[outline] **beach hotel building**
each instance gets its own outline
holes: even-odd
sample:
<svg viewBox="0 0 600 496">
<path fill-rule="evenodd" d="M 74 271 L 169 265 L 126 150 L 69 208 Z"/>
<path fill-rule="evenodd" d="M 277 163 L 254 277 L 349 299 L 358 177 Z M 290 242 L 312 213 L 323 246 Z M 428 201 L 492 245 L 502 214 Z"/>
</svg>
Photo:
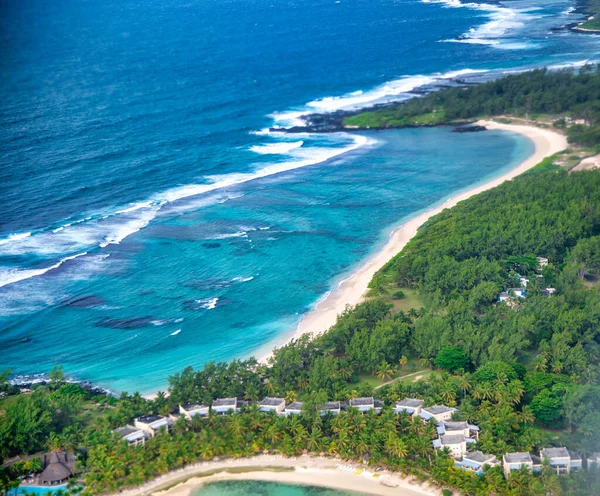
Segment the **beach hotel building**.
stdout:
<svg viewBox="0 0 600 496">
<path fill-rule="evenodd" d="M 352 408 L 357 408 L 361 412 L 365 412 L 373 410 L 377 413 L 381 412 L 383 405 L 383 401 L 376 400 L 372 397 L 361 397 L 361 398 L 350 399 L 349 406 Z"/>
<path fill-rule="evenodd" d="M 285 416 L 294 415 L 298 415 L 302 414 L 303 402 L 293 402 L 292 404 L 286 405 L 283 411 L 280 415 Z"/>
<path fill-rule="evenodd" d="M 148 415 L 150 416 L 145 416 L 134 419 L 134 427 L 143 431 L 153 437 L 160 432 L 163 427 L 166 432 L 169 432 L 173 424 L 173 420 L 165 417 L 153 415 Z"/>
<path fill-rule="evenodd" d="M 259 404 L 259 408 L 261 412 L 268 412 L 273 411 L 278 414 L 282 413 L 285 408 L 285 401 L 283 398 L 279 398 L 265 397 Z"/>
<path fill-rule="evenodd" d="M 466 438 L 473 438 L 478 439 L 479 435 L 479 427 L 475 425 L 464 422 L 441 421 L 437 427 L 437 431 L 440 436 L 446 434 L 462 434 Z"/>
<path fill-rule="evenodd" d="M 209 415 L 210 406 L 202 404 L 187 404 L 183 405 L 179 405 L 179 411 L 180 415 L 184 415 L 187 419 L 191 420 L 195 416 L 205 417 Z"/>
<path fill-rule="evenodd" d="M 558 448 L 543 448 L 540 452 L 540 456 L 542 460 L 548 460 L 552 468 L 555 469 L 558 475 L 567 474 L 572 470 L 577 470 L 582 468 L 582 459 L 577 453 L 570 452 L 564 447 L 560 447 Z"/>
<path fill-rule="evenodd" d="M 238 403 L 237 398 L 234 397 L 230 398 L 219 398 L 213 401 L 211 409 L 217 414 L 226 414 L 230 412 L 236 413 L 238 410 Z"/>
<path fill-rule="evenodd" d="M 453 458 L 464 457 L 467 453 L 467 444 L 474 443 L 477 441 L 467 438 L 461 434 L 444 434 L 432 442 L 435 449 L 449 449 Z"/>
<path fill-rule="evenodd" d="M 437 405 L 429 407 L 423 407 L 418 415 L 424 420 L 429 420 L 433 419 L 439 422 L 447 420 L 451 420 L 453 414 L 458 411 L 456 408 L 448 407 L 444 405 Z"/>
<path fill-rule="evenodd" d="M 416 416 L 420 414 L 424 401 L 419 399 L 407 398 L 395 403 L 394 412 L 397 414 L 404 412 L 412 416 Z"/>
<path fill-rule="evenodd" d="M 130 447 L 134 447 L 139 445 L 143 446 L 145 445 L 145 441 L 148 436 L 144 431 L 131 425 L 127 425 L 113 430 L 113 432 L 120 436 L 124 440 L 127 442 Z"/>
<path fill-rule="evenodd" d="M 484 467 L 487 466 L 491 467 L 498 466 L 500 463 L 494 454 L 485 454 L 481 451 L 468 452 L 462 457 L 456 460 L 455 461 L 456 466 L 465 470 L 473 472 L 479 475 L 484 474 Z"/>
<path fill-rule="evenodd" d="M 512 453 L 506 453 L 503 457 L 503 468 L 505 477 L 509 478 L 511 470 L 518 470 L 524 467 L 531 471 L 541 469 L 541 461 L 535 456 L 535 460 L 529 452 L 516 452 Z"/>
<path fill-rule="evenodd" d="M 341 411 L 341 405 L 339 401 L 333 401 L 331 402 L 327 402 L 319 407 L 319 412 L 320 416 L 324 416 L 328 413 L 330 413 L 336 415 L 340 413 Z"/>
</svg>

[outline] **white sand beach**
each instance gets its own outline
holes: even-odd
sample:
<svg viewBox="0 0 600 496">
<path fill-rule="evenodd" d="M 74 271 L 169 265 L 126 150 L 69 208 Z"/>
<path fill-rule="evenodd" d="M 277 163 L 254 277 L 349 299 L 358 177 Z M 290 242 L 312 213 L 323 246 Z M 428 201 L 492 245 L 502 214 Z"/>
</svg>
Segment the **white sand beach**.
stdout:
<svg viewBox="0 0 600 496">
<path fill-rule="evenodd" d="M 362 301 L 368 285 L 375 273 L 393 257 L 400 252 L 417 231 L 429 218 L 458 203 L 482 192 L 495 187 L 508 180 L 512 179 L 540 163 L 543 159 L 567 148 L 568 144 L 565 136 L 551 130 L 525 125 L 503 124 L 492 121 L 481 121 L 476 124 L 485 126 L 491 130 L 504 130 L 518 133 L 530 139 L 535 144 L 535 151 L 529 158 L 506 173 L 483 184 L 479 184 L 418 215 L 394 230 L 390 235 L 389 240 L 382 249 L 371 257 L 353 273 L 335 288 L 304 317 L 293 334 L 283 342 L 273 344 L 280 346 L 307 333 L 314 335 L 324 332 L 336 322 L 337 316 L 343 312 L 348 305 L 355 305 Z M 259 359 L 266 360 L 272 353 L 265 349 L 263 353 L 258 353 Z"/>
<path fill-rule="evenodd" d="M 403 478 L 398 474 L 361 467 L 357 464 L 349 465 L 331 458 L 304 456 L 296 458 L 286 458 L 275 455 L 261 455 L 255 457 L 215 462 L 205 462 L 190 466 L 178 471 L 168 473 L 140 487 L 119 493 L 123 496 L 140 496 L 153 494 L 163 496 L 189 496 L 193 491 L 206 484 L 219 481 L 240 480 L 254 480 L 326 487 L 342 490 L 382 496 L 437 496 L 441 494 L 440 490 L 425 484 L 421 485 L 408 478 Z"/>
</svg>

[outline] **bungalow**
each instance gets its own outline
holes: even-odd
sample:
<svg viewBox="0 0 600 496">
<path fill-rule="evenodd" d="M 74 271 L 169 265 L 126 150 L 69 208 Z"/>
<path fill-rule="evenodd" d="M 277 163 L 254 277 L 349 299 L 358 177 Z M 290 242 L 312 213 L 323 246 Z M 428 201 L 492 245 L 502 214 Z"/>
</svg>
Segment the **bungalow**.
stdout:
<svg viewBox="0 0 600 496">
<path fill-rule="evenodd" d="M 431 420 L 432 418 L 439 422 L 446 420 L 451 420 L 452 414 L 458 411 L 456 408 L 448 407 L 444 405 L 436 405 L 429 407 L 423 407 L 418 415 L 425 420 Z"/>
<path fill-rule="evenodd" d="M 45 468 L 40 475 L 38 480 L 41 485 L 50 486 L 65 484 L 72 475 L 72 469 L 75 462 L 74 458 L 70 459 L 69 454 L 62 452 L 52 452 L 50 455 Z"/>
<path fill-rule="evenodd" d="M 442 449 L 446 448 L 450 450 L 451 454 L 454 458 L 463 457 L 467 452 L 467 443 L 475 443 L 474 440 L 465 438 L 465 436 L 461 434 L 446 434 L 433 441 L 434 448 L 438 449 Z"/>
<path fill-rule="evenodd" d="M 530 453 L 524 452 L 517 452 L 513 453 L 506 453 L 503 457 L 503 468 L 506 479 L 509 477 L 512 470 L 518 470 L 524 467 L 531 471 L 537 471 L 541 469 L 541 461 L 537 457 L 533 457 Z"/>
<path fill-rule="evenodd" d="M 587 460 L 588 468 L 591 468 L 592 465 L 597 465 L 595 466 L 600 467 L 600 452 L 594 452 L 589 456 Z"/>
<path fill-rule="evenodd" d="M 464 422 L 441 421 L 437 427 L 437 431 L 439 435 L 450 434 L 461 434 L 465 436 L 465 438 L 475 438 L 477 441 L 479 434 L 479 427 L 475 425 Z"/>
<path fill-rule="evenodd" d="M 134 427 L 143 431 L 153 437 L 157 434 L 164 428 L 168 433 L 173 425 L 173 420 L 165 417 L 154 415 L 149 415 L 134 419 Z"/>
<path fill-rule="evenodd" d="M 341 409 L 341 405 L 339 401 L 334 401 L 330 402 L 327 402 L 319 407 L 319 412 L 320 416 L 323 416 L 329 413 L 336 415 L 340 413 Z"/>
<path fill-rule="evenodd" d="M 543 296 L 547 296 L 554 295 L 556 292 L 556 288 L 543 288 L 542 290 L 541 288 L 541 293 Z"/>
<path fill-rule="evenodd" d="M 461 458 L 455 461 L 456 465 L 464 470 L 472 471 L 478 475 L 484 474 L 484 467 L 487 466 L 491 467 L 498 466 L 500 463 L 494 455 L 490 454 L 485 454 L 481 451 L 474 451 L 466 454 Z"/>
<path fill-rule="evenodd" d="M 184 415 L 187 419 L 191 420 L 195 416 L 205 417 L 209 415 L 210 406 L 202 404 L 185 404 L 183 405 L 179 405 L 179 414 Z"/>
<path fill-rule="evenodd" d="M 294 415 L 298 415 L 302 414 L 303 402 L 294 402 L 288 405 L 285 405 L 284 411 L 279 414 L 285 416 Z"/>
<path fill-rule="evenodd" d="M 395 404 L 394 411 L 397 414 L 404 412 L 412 416 L 417 416 L 421 411 L 424 401 L 420 399 L 405 398 Z"/>
<path fill-rule="evenodd" d="M 540 456 L 543 460 L 547 459 L 558 475 L 567 474 L 569 473 L 571 469 L 580 469 L 582 464 L 580 456 L 574 453 L 574 464 L 572 465 L 571 453 L 564 447 L 557 448 L 543 448 L 540 452 Z"/>
<path fill-rule="evenodd" d="M 113 430 L 114 433 L 118 435 L 129 444 L 127 446 L 134 447 L 139 445 L 143 446 L 145 445 L 145 441 L 148 436 L 144 431 L 135 427 L 130 425 L 127 425 Z"/>
<path fill-rule="evenodd" d="M 548 259 L 543 257 L 536 257 L 536 260 L 538 261 L 538 265 L 539 263 L 540 267 L 543 267 L 548 266 Z"/>
<path fill-rule="evenodd" d="M 285 401 L 283 398 L 279 398 L 265 397 L 259 404 L 259 408 L 261 412 L 268 412 L 273 411 L 278 414 L 282 413 L 285 408 Z"/>
<path fill-rule="evenodd" d="M 520 277 L 519 280 L 521 287 L 526 288 L 527 288 L 528 282 L 529 284 L 529 279 L 528 279 L 524 277 Z"/>
<path fill-rule="evenodd" d="M 230 412 L 235 413 L 238 411 L 238 400 L 234 396 L 230 398 L 219 398 L 213 401 L 211 408 L 217 414 L 226 414 Z"/>
<path fill-rule="evenodd" d="M 360 398 L 350 399 L 349 406 L 357 409 L 362 412 L 368 411 L 374 409 L 374 397 L 362 397 Z"/>
</svg>

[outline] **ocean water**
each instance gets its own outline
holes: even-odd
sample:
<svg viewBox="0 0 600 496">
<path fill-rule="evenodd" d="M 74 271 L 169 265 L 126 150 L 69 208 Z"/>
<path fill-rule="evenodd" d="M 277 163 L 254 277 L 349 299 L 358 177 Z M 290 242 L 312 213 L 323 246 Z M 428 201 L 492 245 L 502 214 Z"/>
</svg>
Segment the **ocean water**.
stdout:
<svg viewBox="0 0 600 496">
<path fill-rule="evenodd" d="M 228 481 L 226 482 L 218 482 L 209 484 L 193 492 L 193 496 L 245 496 L 249 495 L 264 496 L 359 496 L 364 493 L 349 492 L 320 487 L 314 486 L 305 486 L 262 481 Z"/>
<path fill-rule="evenodd" d="M 190 365 L 247 356 L 283 341 L 312 306 L 384 241 L 392 228 L 417 212 L 507 169 L 532 153 L 532 143 L 508 132 L 460 135 L 441 129 L 289 136 L 269 132 L 269 127 L 292 125 L 307 111 L 330 111 L 407 98 L 406 91 L 454 77 L 477 79 L 542 65 L 567 66 L 598 59 L 599 38 L 553 29 L 580 19 L 568 1 L 514 0 L 493 4 L 402 0 L 319 0 L 271 2 L 266 0 L 97 2 L 80 0 L 53 2 L 0 2 L 0 70 L 0 351 L 0 364 L 18 374 L 40 374 L 60 362 L 70 374 L 119 390 L 149 392 L 165 386 L 167 375 Z"/>
</svg>

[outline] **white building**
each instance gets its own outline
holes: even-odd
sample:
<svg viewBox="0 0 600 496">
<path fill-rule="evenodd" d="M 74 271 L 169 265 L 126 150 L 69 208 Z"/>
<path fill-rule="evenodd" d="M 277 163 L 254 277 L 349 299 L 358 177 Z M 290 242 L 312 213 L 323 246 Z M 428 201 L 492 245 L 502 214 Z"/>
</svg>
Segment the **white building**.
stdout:
<svg viewBox="0 0 600 496">
<path fill-rule="evenodd" d="M 219 398 L 213 401 L 211 408 L 217 414 L 226 414 L 231 412 L 235 414 L 238 410 L 238 402 L 237 398 L 231 397 L 233 398 Z"/>
<path fill-rule="evenodd" d="M 541 268 L 542 267 L 548 266 L 549 261 L 548 260 L 547 258 L 541 257 L 536 257 L 537 260 Z"/>
<path fill-rule="evenodd" d="M 473 424 L 469 424 L 468 422 L 460 421 L 462 422 L 445 421 L 441 421 L 437 427 L 437 431 L 440 436 L 446 434 L 461 434 L 465 436 L 465 438 L 473 438 L 477 440 L 479 436 L 479 427 Z"/>
<path fill-rule="evenodd" d="M 558 475 L 567 474 L 572 470 L 577 470 L 582 468 L 582 461 L 580 456 L 575 453 L 569 451 L 564 447 L 557 448 L 543 448 L 540 452 L 540 458 L 543 460 L 548 460 L 553 469 L 555 469 Z"/>
<path fill-rule="evenodd" d="M 453 413 L 457 412 L 457 408 L 448 407 L 444 405 L 436 405 L 429 407 L 423 407 L 418 415 L 425 420 L 435 419 L 438 423 L 447 420 L 451 420 Z"/>
<path fill-rule="evenodd" d="M 485 454 L 481 451 L 467 452 L 463 457 L 455 461 L 455 464 L 462 469 L 473 472 L 479 475 L 484 474 L 484 467 L 487 466 L 491 467 L 498 466 L 500 463 L 494 455 L 490 454 Z"/>
<path fill-rule="evenodd" d="M 286 416 L 293 415 L 298 415 L 302 414 L 303 402 L 294 402 L 290 404 L 285 406 L 284 410 L 279 414 L 282 415 Z"/>
<path fill-rule="evenodd" d="M 454 458 L 462 457 L 467 454 L 467 444 L 474 443 L 476 442 L 474 440 L 465 438 L 465 436 L 461 434 L 446 434 L 433 441 L 434 448 L 438 449 L 442 449 L 446 448 L 450 450 L 451 454 Z"/>
<path fill-rule="evenodd" d="M 174 423 L 172 419 L 160 416 L 153 415 L 149 415 L 134 419 L 134 427 L 143 431 L 152 437 L 153 437 L 157 434 L 163 429 L 167 432 L 169 432 L 173 424 Z"/>
<path fill-rule="evenodd" d="M 420 399 L 406 398 L 395 403 L 394 412 L 397 414 L 404 412 L 412 416 L 416 416 L 420 414 L 424 401 Z"/>
<path fill-rule="evenodd" d="M 182 405 L 179 405 L 179 411 L 180 415 L 184 415 L 187 419 L 191 420 L 195 416 L 205 417 L 209 415 L 210 406 L 202 404 L 186 404 Z"/>
<path fill-rule="evenodd" d="M 357 409 L 362 412 L 370 411 L 375 409 L 375 401 L 373 397 L 363 397 L 359 398 L 355 398 L 350 400 L 349 406 Z"/>
<path fill-rule="evenodd" d="M 518 470 L 525 466 L 529 471 L 541 469 L 541 463 L 533 458 L 530 453 L 524 452 L 515 452 L 513 453 L 506 453 L 503 457 L 503 468 L 506 479 L 509 477 L 512 470 Z"/>
<path fill-rule="evenodd" d="M 339 401 L 333 401 L 331 402 L 327 402 L 319 407 L 319 413 L 322 417 L 323 416 L 329 413 L 336 415 L 340 413 L 341 409 L 341 405 Z"/>
<path fill-rule="evenodd" d="M 285 408 L 285 400 L 282 398 L 278 398 L 266 397 L 259 403 L 259 407 L 260 411 L 265 412 L 275 411 L 278 414 L 283 412 Z"/>
<path fill-rule="evenodd" d="M 126 425 L 126 426 L 118 428 L 112 431 L 121 437 L 121 438 L 127 442 L 130 447 L 134 447 L 139 445 L 143 446 L 145 445 L 145 441 L 148 436 L 144 431 L 135 427 L 130 425 Z"/>
</svg>

